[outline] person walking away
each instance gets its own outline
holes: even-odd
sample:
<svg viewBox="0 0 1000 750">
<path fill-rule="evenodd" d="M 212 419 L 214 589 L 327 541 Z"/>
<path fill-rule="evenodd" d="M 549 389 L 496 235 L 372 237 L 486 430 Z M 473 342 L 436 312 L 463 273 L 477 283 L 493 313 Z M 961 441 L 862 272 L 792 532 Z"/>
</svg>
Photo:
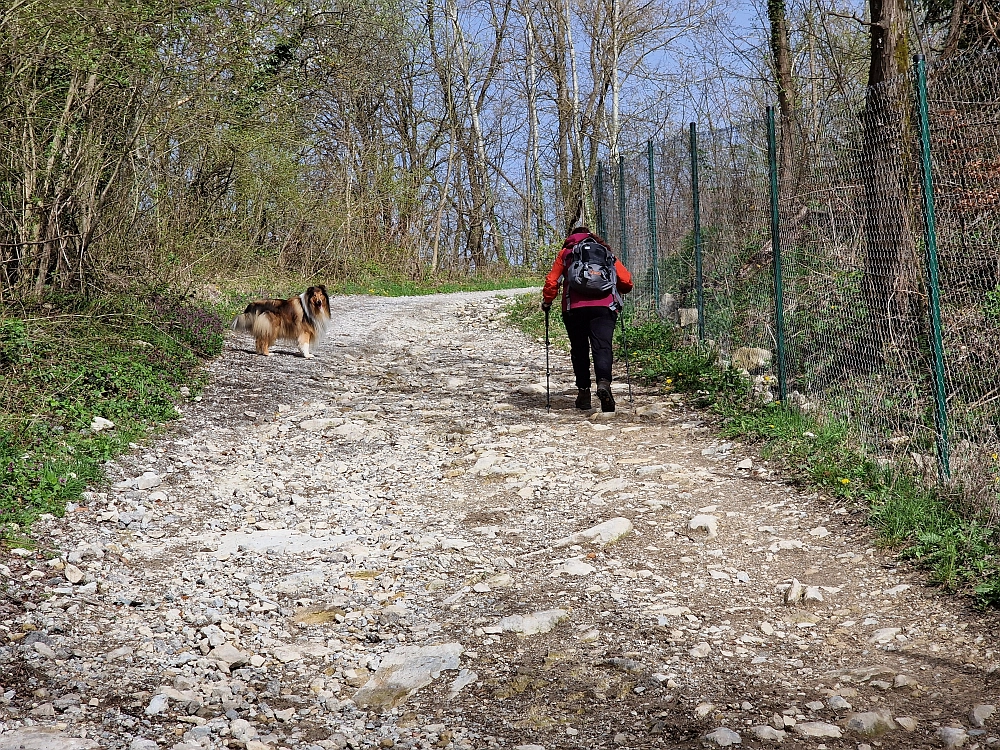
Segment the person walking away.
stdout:
<svg viewBox="0 0 1000 750">
<path fill-rule="evenodd" d="M 613 254 L 605 240 L 580 224 L 570 231 L 546 278 L 542 293 L 542 308 L 547 314 L 562 285 L 563 290 L 561 305 L 562 317 L 571 344 L 571 358 L 578 393 L 575 404 L 578 409 L 590 409 L 592 403 L 590 361 L 592 352 L 597 394 L 603 412 L 615 412 L 615 402 L 611 391 L 614 331 L 618 315 L 623 306 L 622 297 L 633 289 L 631 273 Z"/>
</svg>

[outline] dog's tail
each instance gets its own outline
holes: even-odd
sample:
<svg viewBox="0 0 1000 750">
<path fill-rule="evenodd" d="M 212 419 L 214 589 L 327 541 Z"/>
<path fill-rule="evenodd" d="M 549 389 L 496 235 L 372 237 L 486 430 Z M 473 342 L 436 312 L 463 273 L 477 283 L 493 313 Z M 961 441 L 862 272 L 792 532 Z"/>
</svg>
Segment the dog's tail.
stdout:
<svg viewBox="0 0 1000 750">
<path fill-rule="evenodd" d="M 252 332 L 253 330 L 255 320 L 257 316 L 253 313 L 245 312 L 235 317 L 231 325 L 231 330 L 239 332 Z"/>
</svg>

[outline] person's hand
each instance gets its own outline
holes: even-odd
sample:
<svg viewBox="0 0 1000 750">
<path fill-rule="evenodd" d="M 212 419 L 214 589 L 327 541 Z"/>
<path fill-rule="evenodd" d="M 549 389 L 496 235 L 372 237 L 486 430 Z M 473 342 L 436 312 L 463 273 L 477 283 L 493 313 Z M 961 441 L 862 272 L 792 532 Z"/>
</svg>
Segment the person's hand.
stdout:
<svg viewBox="0 0 1000 750">
<path fill-rule="evenodd" d="M 541 310 L 546 313 L 550 310 L 552 303 L 551 301 L 543 301 L 541 304 Z"/>
</svg>

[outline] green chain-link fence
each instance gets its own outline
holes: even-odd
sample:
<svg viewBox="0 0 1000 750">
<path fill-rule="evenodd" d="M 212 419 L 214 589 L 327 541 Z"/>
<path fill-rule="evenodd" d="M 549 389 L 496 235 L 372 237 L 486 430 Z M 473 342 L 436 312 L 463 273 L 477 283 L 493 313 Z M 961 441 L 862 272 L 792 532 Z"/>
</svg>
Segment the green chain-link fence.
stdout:
<svg viewBox="0 0 1000 750">
<path fill-rule="evenodd" d="M 856 107 L 829 107 L 818 135 L 792 134 L 791 147 L 782 149 L 780 125 L 773 130 L 774 156 L 769 155 L 768 117 L 728 128 L 697 132 L 697 148 L 690 130 L 647 144 L 647 149 L 602 166 L 596 187 L 601 229 L 635 277 L 634 314 L 668 319 L 718 348 L 722 360 L 750 371 L 763 398 L 782 398 L 803 409 L 843 420 L 872 454 L 960 484 L 979 509 L 997 510 L 1000 427 L 1000 60 L 979 60 L 927 66 L 920 60 L 909 74 L 870 89 Z M 700 228 L 695 221 L 695 200 L 699 203 Z"/>
</svg>

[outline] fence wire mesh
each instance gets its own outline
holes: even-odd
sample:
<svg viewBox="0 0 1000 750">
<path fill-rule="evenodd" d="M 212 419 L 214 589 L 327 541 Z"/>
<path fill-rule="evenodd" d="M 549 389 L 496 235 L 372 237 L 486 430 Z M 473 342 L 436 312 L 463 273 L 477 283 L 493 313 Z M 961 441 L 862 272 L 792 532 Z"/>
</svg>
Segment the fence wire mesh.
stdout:
<svg viewBox="0 0 1000 750">
<path fill-rule="evenodd" d="M 749 371 L 764 399 L 778 396 L 777 316 L 783 313 L 788 400 L 800 408 L 845 423 L 869 453 L 934 478 L 946 477 L 961 485 L 977 509 L 997 513 L 1000 428 L 1000 118 L 1000 62 L 982 59 L 929 66 L 925 78 L 933 204 L 926 204 L 917 70 L 866 91 L 863 101 L 826 110 L 820 133 L 794 127 L 790 139 L 777 135 L 778 214 L 783 310 L 777 311 L 766 118 L 698 133 L 697 149 L 702 243 L 704 336 L 726 362 Z M 679 325 L 692 339 L 698 335 L 691 140 L 686 130 L 603 167 L 597 200 L 603 231 L 631 268 L 636 282 L 633 312 L 638 319 L 654 315 Z M 937 377 L 935 340 L 939 341 L 944 378 Z M 939 297 L 940 335 L 934 336 L 935 296 Z"/>
</svg>

